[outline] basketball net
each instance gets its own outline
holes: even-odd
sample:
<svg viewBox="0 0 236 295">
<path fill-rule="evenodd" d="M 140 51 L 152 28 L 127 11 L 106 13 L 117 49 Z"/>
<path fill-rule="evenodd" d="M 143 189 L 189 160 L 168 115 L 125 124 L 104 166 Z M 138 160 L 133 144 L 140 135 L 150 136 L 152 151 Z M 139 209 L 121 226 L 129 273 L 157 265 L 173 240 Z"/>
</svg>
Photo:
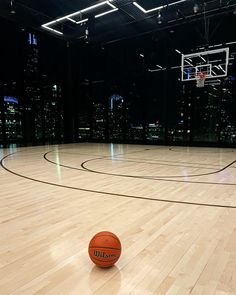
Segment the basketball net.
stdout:
<svg viewBox="0 0 236 295">
<path fill-rule="evenodd" d="M 197 73 L 196 74 L 196 87 L 200 88 L 204 87 L 204 83 L 206 78 L 206 73 L 204 72 L 199 72 Z"/>
</svg>

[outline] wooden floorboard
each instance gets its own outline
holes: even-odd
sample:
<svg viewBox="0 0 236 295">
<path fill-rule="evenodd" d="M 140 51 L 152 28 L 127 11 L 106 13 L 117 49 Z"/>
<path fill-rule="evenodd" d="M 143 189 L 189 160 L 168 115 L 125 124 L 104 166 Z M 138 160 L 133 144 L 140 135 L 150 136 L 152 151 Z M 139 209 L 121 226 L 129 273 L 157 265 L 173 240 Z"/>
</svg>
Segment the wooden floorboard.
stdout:
<svg viewBox="0 0 236 295">
<path fill-rule="evenodd" d="M 0 150 L 1 161 L 0 174 L 0 295 L 15 294 L 92 294 L 111 295 L 115 294 L 202 295 L 236 295 L 236 150 L 232 149 L 131 145 L 79 143 L 62 145 L 5 149 Z M 88 243 L 94 234 L 103 230 L 111 231 L 119 236 L 122 244 L 122 256 L 115 266 L 109 269 L 101 269 L 93 265 L 87 254 Z"/>
</svg>

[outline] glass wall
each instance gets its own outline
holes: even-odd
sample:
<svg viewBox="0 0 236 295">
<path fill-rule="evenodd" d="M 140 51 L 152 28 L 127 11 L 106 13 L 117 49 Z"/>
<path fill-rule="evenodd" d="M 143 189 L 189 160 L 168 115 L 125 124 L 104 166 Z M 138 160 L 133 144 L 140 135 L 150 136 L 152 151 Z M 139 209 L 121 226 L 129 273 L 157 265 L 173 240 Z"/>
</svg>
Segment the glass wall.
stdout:
<svg viewBox="0 0 236 295">
<path fill-rule="evenodd" d="M 106 138 L 107 122 L 107 103 L 106 98 L 104 94 L 105 90 L 104 88 L 105 86 L 103 80 L 99 80 L 97 81 L 93 81 L 92 85 L 92 94 L 91 92 L 92 98 L 92 118 L 91 122 L 92 138 L 94 140 L 105 140 Z"/>
<path fill-rule="evenodd" d="M 147 96 L 145 100 L 145 136 L 147 140 L 153 142 L 164 141 L 165 137 L 165 131 L 166 113 L 165 108 L 166 84 L 166 70 L 155 72 L 149 72 L 148 75 Z"/>
<path fill-rule="evenodd" d="M 0 31 L 2 31 L 1 37 L 0 58 L 1 67 L 0 76 L 0 144 L 18 143 L 23 144 L 30 144 L 50 142 L 60 142 L 64 137 L 64 121 L 63 98 L 63 83 L 64 77 L 63 64 L 61 57 L 65 46 L 62 41 L 53 40 L 49 37 L 28 31 L 10 22 L 0 19 Z"/>
<path fill-rule="evenodd" d="M 142 92 L 140 88 L 140 81 L 142 81 L 142 78 L 139 79 L 137 78 L 132 81 L 129 81 L 129 83 L 127 87 L 126 106 L 126 118 L 127 122 L 126 131 L 126 137 L 128 141 L 140 141 L 144 140 L 145 136 L 145 130 L 144 111 L 145 113 L 144 105 L 144 101 L 142 98 Z"/>
<path fill-rule="evenodd" d="M 4 138 L 3 136 L 5 133 L 5 125 L 4 110 L 3 112 L 4 108 L 4 102 L 2 94 L 2 86 L 0 83 L 0 144 L 4 142 Z"/>
<path fill-rule="evenodd" d="M 223 77 L 216 80 L 206 80 L 206 85 L 202 88 L 196 87 L 196 81 L 181 82 L 181 53 L 189 53 L 201 50 L 207 50 L 207 46 L 200 48 L 206 42 L 204 35 L 204 29 L 199 22 L 139 37 L 135 39 L 122 41 L 111 44 L 88 46 L 87 55 L 87 60 L 81 60 L 77 66 L 83 69 L 88 68 L 85 76 L 84 71 L 78 70 L 78 76 L 87 77 L 87 85 L 79 86 L 81 94 L 87 92 L 87 98 L 83 100 L 84 94 L 78 95 L 77 100 L 82 102 L 77 114 L 79 123 L 86 116 L 86 129 L 88 133 L 84 138 L 96 140 L 105 140 L 111 142 L 131 142 L 204 145 L 223 145 L 236 143 L 236 65 L 235 61 L 236 53 L 236 43 L 231 42 L 229 46 L 230 54 L 227 77 Z M 228 33 L 222 44 L 234 40 L 234 35 Z M 212 34 L 211 44 L 216 44 L 218 35 Z M 226 28 L 230 22 L 225 20 L 226 24 L 220 24 Z"/>
<path fill-rule="evenodd" d="M 4 25 L 5 21 L 0 20 L 3 46 L 0 47 L 0 60 L 2 67 L 0 74 L 0 144 L 16 142 L 27 144 L 68 141 L 87 141 L 132 142 L 160 144 L 225 145 L 236 144 L 236 45 L 232 25 L 236 20 L 229 16 L 221 21 L 212 34 L 207 45 L 204 35 L 204 28 L 201 22 L 194 22 L 189 24 L 154 32 L 128 40 L 119 41 L 107 44 L 80 43 L 81 41 L 71 43 L 55 39 L 43 34 L 37 34 L 16 28 L 13 24 Z M 195 81 L 181 82 L 181 53 L 189 53 L 209 48 L 216 44 L 229 48 L 230 53 L 227 77 L 206 81 L 205 87 L 197 89 Z M 8 34 L 4 33 L 7 26 Z"/>
</svg>

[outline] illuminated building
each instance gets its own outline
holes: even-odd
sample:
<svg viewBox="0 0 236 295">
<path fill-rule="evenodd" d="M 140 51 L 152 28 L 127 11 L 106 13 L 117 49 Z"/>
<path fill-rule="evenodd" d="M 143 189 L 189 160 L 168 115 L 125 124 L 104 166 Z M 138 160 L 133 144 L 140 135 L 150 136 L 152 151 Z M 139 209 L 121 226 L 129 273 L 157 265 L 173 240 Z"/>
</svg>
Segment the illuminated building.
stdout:
<svg viewBox="0 0 236 295">
<path fill-rule="evenodd" d="M 62 108 L 62 91 L 60 85 L 51 83 L 48 79 L 47 75 L 42 75 L 42 89 L 41 94 L 42 92 L 43 110 L 43 124 L 42 122 L 44 132 L 44 136 L 45 140 L 61 140 L 64 136 L 64 116 Z"/>
<path fill-rule="evenodd" d="M 90 125 L 90 119 L 89 112 L 86 110 L 80 110 L 78 118 L 78 138 L 81 139 L 90 139 L 90 134 L 91 130 Z"/>
<path fill-rule="evenodd" d="M 7 140 L 17 140 L 22 138 L 22 124 L 20 116 L 19 107 L 19 99 L 11 96 L 4 96 L 4 108 L 5 128 L 5 132 Z"/>
<path fill-rule="evenodd" d="M 117 94 L 113 94 L 109 99 L 109 138 L 112 140 L 122 140 L 124 137 L 124 126 L 125 122 L 124 113 L 124 101 L 123 97 Z"/>
<path fill-rule="evenodd" d="M 93 107 L 92 124 L 92 138 L 95 139 L 105 139 L 106 127 L 106 109 L 104 104 L 100 103 L 93 103 Z"/>
<path fill-rule="evenodd" d="M 42 116 L 42 103 L 40 89 L 39 61 L 39 53 L 37 39 L 34 34 L 28 33 L 28 40 L 26 48 L 26 61 L 24 69 L 24 96 L 25 118 L 25 128 L 26 134 L 25 134 L 27 141 L 31 141 L 38 140 L 42 139 L 43 135 Z"/>
<path fill-rule="evenodd" d="M 149 123 L 146 129 L 146 136 L 147 140 L 153 141 L 156 140 L 160 140 L 163 136 L 163 126 L 158 122 L 154 123 Z"/>
</svg>

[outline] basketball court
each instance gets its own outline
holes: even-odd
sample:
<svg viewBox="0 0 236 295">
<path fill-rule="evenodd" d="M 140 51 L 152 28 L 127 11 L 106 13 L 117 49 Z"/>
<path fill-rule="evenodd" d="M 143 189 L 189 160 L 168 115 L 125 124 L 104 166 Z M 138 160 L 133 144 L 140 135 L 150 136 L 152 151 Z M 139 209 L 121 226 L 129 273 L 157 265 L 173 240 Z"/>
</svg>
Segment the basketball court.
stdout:
<svg viewBox="0 0 236 295">
<path fill-rule="evenodd" d="M 235 237 L 236 209 L 236 149 L 133 145 L 114 144 L 81 143 L 63 145 L 5 149 L 1 150 L 1 212 L 0 216 L 1 236 L 1 266 L 0 270 L 1 280 L 0 289 L 2 294 L 169 294 L 208 294 L 231 295 L 236 294 L 236 241 Z M 92 263 L 88 256 L 88 243 L 93 235 L 102 230 L 112 231 L 120 238 L 122 246 L 122 254 L 116 265 L 108 269 L 99 268 Z"/>
<path fill-rule="evenodd" d="M 0 28 L 1 32 L 0 63 L 0 295 L 236 295 L 236 41 L 235 37 L 236 19 L 236 0 L 173 0 L 169 1 L 123 0 L 55 1 L 1 0 L 0 5 Z"/>
</svg>

